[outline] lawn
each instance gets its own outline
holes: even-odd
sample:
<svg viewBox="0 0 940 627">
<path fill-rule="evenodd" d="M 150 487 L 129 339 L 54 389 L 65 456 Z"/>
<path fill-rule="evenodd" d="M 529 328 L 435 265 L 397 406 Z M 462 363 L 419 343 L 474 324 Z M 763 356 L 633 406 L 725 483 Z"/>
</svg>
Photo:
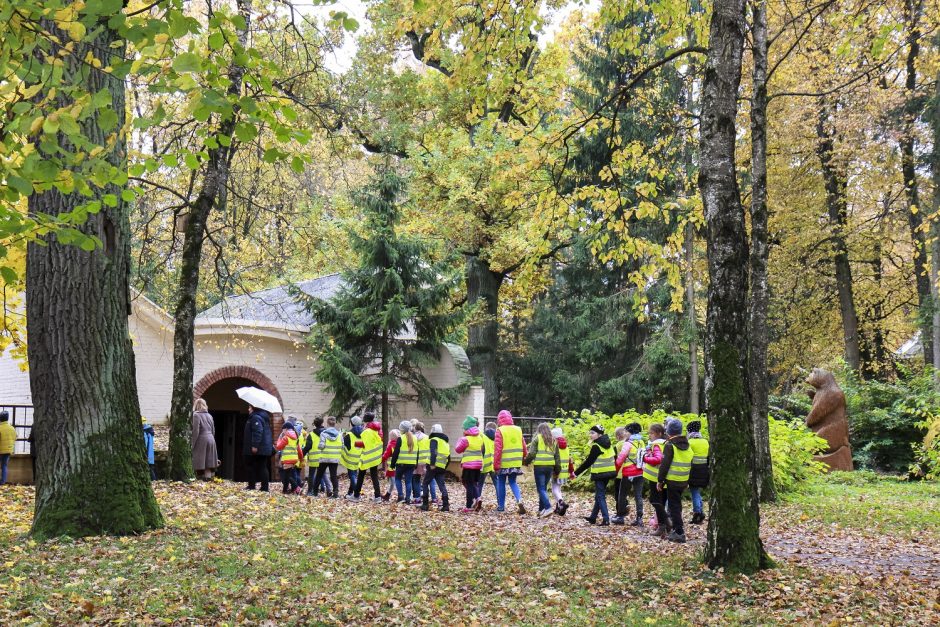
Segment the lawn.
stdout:
<svg viewBox="0 0 940 627">
<path fill-rule="evenodd" d="M 382 624 L 746 624 L 927 624 L 940 622 L 937 579 L 904 569 L 870 569 L 863 558 L 825 561 L 829 545 L 809 540 L 828 528 L 836 550 L 865 554 L 873 529 L 895 554 L 937 547 L 935 531 L 924 532 L 919 543 L 910 541 L 911 527 L 938 523 L 937 487 L 881 482 L 852 484 L 817 482 L 802 495 L 766 509 L 764 535 L 779 567 L 751 577 L 727 577 L 704 570 L 698 563 L 705 529 L 691 527 L 689 545 L 666 544 L 634 528 L 589 528 L 579 516 L 590 501 L 580 494 L 566 518 L 539 519 L 490 511 L 471 515 L 421 512 L 410 506 L 378 505 L 245 492 L 232 483 L 154 484 L 166 519 L 166 528 L 140 537 L 63 539 L 37 544 L 27 539 L 33 490 L 9 485 L 0 490 L 0 579 L 3 583 L 0 624 L 140 622 L 173 623 Z"/>
</svg>

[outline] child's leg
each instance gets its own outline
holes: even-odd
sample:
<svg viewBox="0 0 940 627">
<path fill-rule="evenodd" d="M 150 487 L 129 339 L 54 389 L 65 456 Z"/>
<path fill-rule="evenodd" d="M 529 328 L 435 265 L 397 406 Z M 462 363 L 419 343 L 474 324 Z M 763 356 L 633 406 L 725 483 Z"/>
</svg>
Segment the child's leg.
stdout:
<svg viewBox="0 0 940 627">
<path fill-rule="evenodd" d="M 510 474 L 508 480 L 510 488 L 514 496 L 517 503 L 522 501 L 521 490 L 517 483 L 517 474 Z"/>
<path fill-rule="evenodd" d="M 693 513 L 697 513 L 699 514 L 703 513 L 703 506 L 701 492 L 701 487 L 690 487 L 691 498 L 693 507 Z"/>
<path fill-rule="evenodd" d="M 506 475 L 498 474 L 497 477 L 496 489 L 498 510 L 504 510 L 505 506 L 506 486 Z"/>
<path fill-rule="evenodd" d="M 642 520 L 644 509 L 643 492 L 644 484 L 644 480 L 642 476 L 638 476 L 631 479 L 634 491 L 634 497 L 636 509 L 636 520 Z"/>
<path fill-rule="evenodd" d="M 555 499 L 557 503 L 563 501 L 562 488 L 562 484 L 560 479 L 553 479 L 552 484 L 552 492 Z"/>
</svg>

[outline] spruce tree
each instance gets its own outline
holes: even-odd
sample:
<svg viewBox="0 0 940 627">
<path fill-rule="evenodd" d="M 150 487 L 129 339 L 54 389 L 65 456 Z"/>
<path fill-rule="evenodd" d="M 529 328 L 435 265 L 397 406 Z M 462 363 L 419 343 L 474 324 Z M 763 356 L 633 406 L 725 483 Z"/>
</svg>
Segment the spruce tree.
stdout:
<svg viewBox="0 0 940 627">
<path fill-rule="evenodd" d="M 333 414 L 343 414 L 354 406 L 380 407 L 384 432 L 389 430 L 390 398 L 415 401 L 428 413 L 434 406 L 453 407 L 469 386 L 469 381 L 447 388 L 436 388 L 422 372 L 422 368 L 436 364 L 444 344 L 455 339 L 456 331 L 464 320 L 464 309 L 452 307 L 452 294 L 459 285 L 460 277 L 447 262 L 434 260 L 430 246 L 415 238 L 399 234 L 396 229 L 402 207 L 407 201 L 402 178 L 387 171 L 353 197 L 365 217 L 364 235 L 350 230 L 351 251 L 358 261 L 357 265 L 343 275 L 345 285 L 330 301 L 307 297 L 306 306 L 317 320 L 308 339 L 319 359 L 318 381 L 325 383 L 334 396 L 330 409 Z"/>
</svg>

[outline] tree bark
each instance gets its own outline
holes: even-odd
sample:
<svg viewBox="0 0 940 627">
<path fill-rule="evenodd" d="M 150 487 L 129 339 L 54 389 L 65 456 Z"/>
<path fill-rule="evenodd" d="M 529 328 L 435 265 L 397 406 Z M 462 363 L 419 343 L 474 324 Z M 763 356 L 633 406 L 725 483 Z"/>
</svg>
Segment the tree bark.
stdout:
<svg viewBox="0 0 940 627">
<path fill-rule="evenodd" d="M 468 348 L 467 352 L 471 367 L 471 375 L 480 379 L 484 390 L 484 415 L 494 415 L 499 411 L 500 397 L 497 378 L 498 318 L 499 291 L 505 275 L 493 271 L 487 261 L 476 255 L 468 255 L 466 259 L 466 276 L 469 307 L 478 307 L 469 326 Z"/>
<path fill-rule="evenodd" d="M 694 267 L 694 227 L 690 221 L 686 226 L 684 247 L 686 266 L 686 303 L 688 319 L 690 371 L 689 384 L 689 413 L 699 414 L 699 376 L 698 353 L 698 332 L 695 305 Z"/>
<path fill-rule="evenodd" d="M 189 214 L 184 233 L 176 307 L 174 314 L 174 371 L 170 423 L 170 438 L 168 456 L 168 479 L 186 482 L 194 477 L 190 437 L 193 406 L 194 350 L 194 333 L 201 260 L 207 222 L 213 207 L 223 204 L 230 171 L 231 155 L 236 145 L 233 135 L 238 116 L 237 106 L 230 116 L 219 123 L 216 137 L 222 135 L 232 138 L 229 147 L 217 142 L 217 148 L 210 149 L 199 194 L 189 207 Z M 233 63 L 227 72 L 230 82 L 228 93 L 234 96 L 241 94 L 244 67 Z M 251 8 L 250 0 L 237 0 L 237 7 L 245 22 L 247 28 L 238 32 L 239 44 L 246 46 Z"/>
<path fill-rule="evenodd" d="M 709 276 L 705 345 L 705 395 L 712 451 L 712 486 L 708 531 L 704 559 L 709 568 L 723 568 L 728 572 L 753 572 L 770 564 L 759 534 L 759 508 L 755 477 L 753 421 L 749 410 L 748 359 L 747 325 L 748 249 L 745 217 L 735 172 L 735 124 L 745 30 L 744 0 L 716 0 L 711 18 L 708 55 L 704 74 L 701 123 L 699 184 L 705 213 Z"/>
<path fill-rule="evenodd" d="M 127 325 L 131 309 L 129 289 L 130 233 L 128 213 L 117 186 L 109 185 L 100 192 L 117 195 L 117 206 L 90 215 L 79 230 L 101 239 L 103 246 L 91 252 L 59 242 L 53 234 L 44 245 L 32 243 L 27 247 L 26 290 L 29 371 L 34 409 L 33 429 L 36 463 L 36 499 L 31 533 L 35 538 L 139 533 L 162 526 L 163 521 L 151 487 L 144 446 L 136 384 L 134 355 Z M 87 84 L 86 93 L 110 92 L 112 111 L 118 115 L 117 128 L 122 129 L 125 121 L 125 94 L 123 81 L 103 71 L 90 70 L 80 61 L 89 53 L 99 56 L 102 50 L 118 55 L 126 53 L 123 39 L 107 25 L 108 16 L 102 16 L 95 36 L 64 56 L 64 82 Z M 79 194 L 65 195 L 54 189 L 30 196 L 29 211 L 57 216 L 90 201 Z M 101 129 L 95 115 L 81 122 L 84 135 L 96 145 L 107 146 L 111 133 Z M 121 172 L 127 171 L 126 140 L 120 132 L 107 160 Z M 63 41 L 71 39 L 49 18 L 40 25 Z M 60 133 L 57 144 L 70 150 L 68 139 Z M 59 93 L 57 107 L 71 104 Z M 60 58 L 58 45 L 52 45 L 51 56 Z M 42 54 L 37 52 L 37 62 L 43 63 Z"/>
<path fill-rule="evenodd" d="M 845 359 L 850 368 L 856 372 L 860 371 L 860 359 L 859 326 L 853 291 L 852 271 L 849 259 L 845 232 L 847 225 L 847 199 L 846 194 L 847 178 L 844 165 L 835 157 L 835 135 L 829 124 L 829 113 L 827 104 L 822 103 L 819 108 L 817 128 L 817 154 L 820 160 L 826 194 L 827 211 L 831 227 L 834 252 L 833 258 L 844 338 L 844 351 Z"/>
<path fill-rule="evenodd" d="M 923 0 L 905 0 L 905 20 L 907 28 L 907 47 L 905 84 L 906 100 L 903 115 L 903 126 L 900 140 L 901 164 L 907 202 L 907 216 L 914 252 L 913 259 L 919 311 L 918 318 L 925 364 L 933 363 L 933 332 L 931 308 L 932 299 L 927 254 L 926 234 L 923 227 L 923 209 L 920 205 L 916 168 L 917 164 L 915 152 L 915 127 L 919 111 L 916 96 L 917 79 L 916 66 L 919 54 L 921 33 L 919 22 L 923 7 Z"/>
<path fill-rule="evenodd" d="M 931 230 L 932 237 L 931 252 L 931 279 L 933 300 L 932 309 L 933 344 L 932 365 L 937 370 L 934 378 L 940 382 L 940 341 L 936 340 L 940 337 L 940 226 L 935 218 Z M 935 78 L 935 91 L 929 113 L 932 132 L 933 146 L 930 159 L 931 172 L 933 183 L 933 209 L 935 217 L 940 211 L 940 71 Z"/>
<path fill-rule="evenodd" d="M 776 500 L 770 452 L 769 419 L 769 377 L 767 361 L 769 338 L 767 323 L 770 294 L 768 276 L 769 245 L 768 240 L 767 171 L 767 85 L 768 45 L 766 0 L 755 0 L 752 6 L 752 46 L 753 68 L 752 74 L 753 92 L 751 103 L 751 141 L 752 183 L 750 211 L 751 224 L 749 333 L 750 345 L 750 388 L 751 414 L 754 425 L 758 498 L 762 502 L 772 502 Z"/>
</svg>

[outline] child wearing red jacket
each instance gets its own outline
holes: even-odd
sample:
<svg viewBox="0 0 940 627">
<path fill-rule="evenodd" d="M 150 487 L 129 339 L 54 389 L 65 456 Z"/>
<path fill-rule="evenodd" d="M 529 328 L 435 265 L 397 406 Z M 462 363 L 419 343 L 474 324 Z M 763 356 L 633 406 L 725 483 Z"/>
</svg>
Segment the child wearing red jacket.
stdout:
<svg viewBox="0 0 940 627">
<path fill-rule="evenodd" d="M 394 452 L 396 442 L 401 435 L 399 429 L 390 429 L 389 442 L 385 451 L 382 457 L 382 461 L 386 468 L 385 475 L 389 482 L 387 490 L 382 497 L 384 501 L 390 501 L 392 486 L 396 487 L 399 501 L 403 499 L 401 483 L 395 481 L 395 468 L 390 461 Z"/>
<path fill-rule="evenodd" d="M 642 527 L 643 507 L 643 492 L 644 484 L 643 471 L 636 463 L 638 455 L 642 455 L 645 448 L 641 432 L 642 428 L 639 423 L 635 422 L 626 426 L 625 430 L 628 435 L 622 444 L 616 460 L 617 471 L 621 474 L 620 488 L 617 497 L 617 516 L 610 521 L 615 525 L 625 525 L 625 518 L 629 513 L 629 496 L 633 495 L 636 511 L 636 515 L 630 526 Z"/>
<path fill-rule="evenodd" d="M 568 478 L 574 478 L 574 465 L 563 431 L 560 427 L 552 428 L 552 434 L 556 441 L 559 451 L 559 455 L 562 461 L 560 474 L 552 479 L 552 492 L 556 502 L 555 513 L 563 517 L 570 505 L 563 499 L 562 487 Z"/>
</svg>

